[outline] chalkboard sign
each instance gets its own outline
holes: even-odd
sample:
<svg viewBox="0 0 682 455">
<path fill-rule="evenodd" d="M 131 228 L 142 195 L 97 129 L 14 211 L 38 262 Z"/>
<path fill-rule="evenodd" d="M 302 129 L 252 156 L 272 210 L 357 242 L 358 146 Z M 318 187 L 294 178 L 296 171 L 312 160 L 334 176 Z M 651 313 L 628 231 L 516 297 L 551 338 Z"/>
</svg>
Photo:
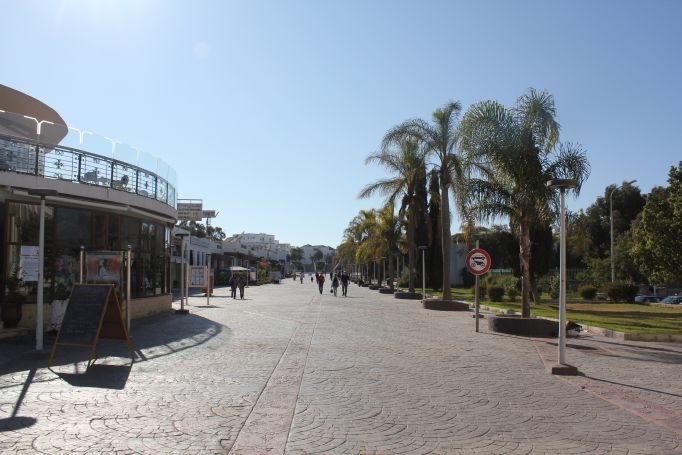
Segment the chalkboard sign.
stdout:
<svg viewBox="0 0 682 455">
<path fill-rule="evenodd" d="M 128 345 L 128 351 L 132 358 L 132 350 L 126 327 L 122 317 L 121 308 L 113 284 L 93 284 L 83 285 L 79 284 L 74 286 L 48 363 L 48 367 L 50 367 L 58 345 L 65 345 L 89 347 L 90 353 L 88 364 L 88 369 L 96 355 L 96 346 L 100 338 L 124 340 Z"/>
<path fill-rule="evenodd" d="M 66 309 L 59 333 L 57 342 L 61 344 L 87 345 L 91 346 L 95 341 L 106 304 L 107 305 L 111 288 L 110 286 L 76 285 L 73 289 L 68 305 Z"/>
</svg>

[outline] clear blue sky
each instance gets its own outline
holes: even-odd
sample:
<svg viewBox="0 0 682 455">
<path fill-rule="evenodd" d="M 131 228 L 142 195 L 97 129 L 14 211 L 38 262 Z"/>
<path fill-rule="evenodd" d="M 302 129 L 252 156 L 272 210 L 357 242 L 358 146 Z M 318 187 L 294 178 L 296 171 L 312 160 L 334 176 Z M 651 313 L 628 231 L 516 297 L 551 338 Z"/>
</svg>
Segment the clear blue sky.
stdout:
<svg viewBox="0 0 682 455">
<path fill-rule="evenodd" d="M 56 109 L 70 126 L 84 128 L 132 145 L 161 158 L 178 171 L 179 197 L 203 199 L 205 208 L 220 211 L 213 223 L 229 233 L 266 232 L 292 245 L 315 244 L 338 245 L 350 220 L 362 209 L 380 207 L 383 199 L 357 200 L 361 187 L 384 176 L 382 169 L 364 165 L 365 156 L 376 150 L 385 131 L 411 117 L 429 119 L 434 110 L 452 99 L 467 105 L 490 98 L 509 106 L 528 88 L 546 89 L 555 97 L 562 140 L 580 143 L 587 152 L 593 171 L 579 198 L 566 201 L 569 211 L 587 207 L 610 185 L 636 178 L 643 193 L 666 182 L 668 169 L 682 160 L 680 141 L 682 94 L 682 2 L 674 0 L 608 1 L 345 1 L 0 0 L 3 22 L 0 82 L 37 98 Z M 452 232 L 460 228 L 455 217 Z"/>
</svg>

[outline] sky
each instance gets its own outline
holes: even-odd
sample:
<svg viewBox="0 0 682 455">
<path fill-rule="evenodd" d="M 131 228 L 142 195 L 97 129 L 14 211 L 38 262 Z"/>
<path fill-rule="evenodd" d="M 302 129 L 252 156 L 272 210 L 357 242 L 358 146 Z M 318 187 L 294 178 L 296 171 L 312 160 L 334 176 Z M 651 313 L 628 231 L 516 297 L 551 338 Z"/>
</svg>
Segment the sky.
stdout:
<svg viewBox="0 0 682 455">
<path fill-rule="evenodd" d="M 468 1 L 345 0 L 341 1 L 297 0 L 0 0 L 3 22 L 3 44 L 0 48 L 0 83 L 35 97 L 55 109 L 70 126 L 86 129 L 137 148 L 164 161 L 177 172 L 178 199 L 202 199 L 204 209 L 219 212 L 210 222 L 230 235 L 243 232 L 273 234 L 282 243 L 339 246 L 344 230 L 360 210 L 382 207 L 384 198 L 357 199 L 363 186 L 388 176 L 381 167 L 365 164 L 365 157 L 378 150 L 383 134 L 392 127 L 414 117 L 429 120 L 434 110 L 455 99 L 465 108 L 482 100 L 496 100 L 509 107 L 530 87 L 550 92 L 555 100 L 562 141 L 580 144 L 588 157 L 592 171 L 579 196 L 566 201 L 568 211 L 583 210 L 603 195 L 606 186 L 636 179 L 642 194 L 666 183 L 668 170 L 682 161 L 682 149 L 677 134 L 682 126 L 682 58 L 682 2 L 674 0 Z M 453 217 L 452 231 L 459 231 L 459 218 Z"/>
</svg>

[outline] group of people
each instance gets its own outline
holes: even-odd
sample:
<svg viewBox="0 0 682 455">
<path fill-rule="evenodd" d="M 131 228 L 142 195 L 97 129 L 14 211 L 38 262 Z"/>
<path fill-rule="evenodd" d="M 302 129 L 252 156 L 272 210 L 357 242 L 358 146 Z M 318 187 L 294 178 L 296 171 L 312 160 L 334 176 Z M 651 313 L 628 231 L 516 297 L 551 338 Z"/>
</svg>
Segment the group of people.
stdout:
<svg viewBox="0 0 682 455">
<path fill-rule="evenodd" d="M 240 299 L 244 299 L 244 293 L 245 285 L 244 281 L 240 276 L 236 275 L 232 275 L 232 276 L 229 282 L 231 291 L 231 298 L 236 299 L 237 288 L 239 289 Z"/>
<path fill-rule="evenodd" d="M 350 277 L 346 271 L 343 271 L 340 275 L 334 272 L 330 272 L 331 284 L 331 288 L 330 292 L 337 296 L 337 292 L 339 285 L 341 285 L 342 291 L 342 295 L 347 297 L 348 285 L 350 281 Z M 318 285 L 320 294 L 322 294 L 324 288 L 325 278 L 324 273 L 315 273 L 315 279 Z M 311 275 L 311 282 L 313 278 Z"/>
</svg>

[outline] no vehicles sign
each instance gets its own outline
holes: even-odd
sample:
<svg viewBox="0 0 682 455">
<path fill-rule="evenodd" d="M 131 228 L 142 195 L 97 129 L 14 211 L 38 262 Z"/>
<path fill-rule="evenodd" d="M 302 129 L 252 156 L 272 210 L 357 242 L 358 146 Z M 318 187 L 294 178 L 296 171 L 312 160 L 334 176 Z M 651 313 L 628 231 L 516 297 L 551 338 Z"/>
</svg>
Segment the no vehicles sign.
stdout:
<svg viewBox="0 0 682 455">
<path fill-rule="evenodd" d="M 466 266 L 470 273 L 477 275 L 483 275 L 488 272 L 491 266 L 491 258 L 488 252 L 480 248 L 476 248 L 469 251 L 466 257 Z"/>
</svg>

